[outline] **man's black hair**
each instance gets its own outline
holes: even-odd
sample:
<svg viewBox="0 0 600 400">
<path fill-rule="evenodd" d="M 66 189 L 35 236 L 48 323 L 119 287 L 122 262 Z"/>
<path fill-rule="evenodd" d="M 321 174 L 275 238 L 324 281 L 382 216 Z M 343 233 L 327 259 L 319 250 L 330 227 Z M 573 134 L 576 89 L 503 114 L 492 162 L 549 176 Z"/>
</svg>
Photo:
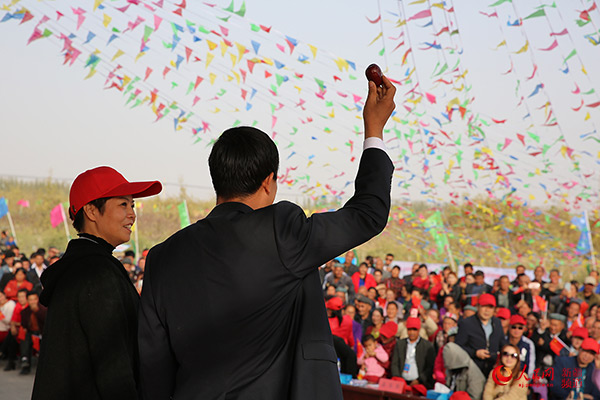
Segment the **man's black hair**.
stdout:
<svg viewBox="0 0 600 400">
<path fill-rule="evenodd" d="M 276 180 L 279 163 L 279 155 L 275 144 L 265 132 L 253 127 L 243 126 L 229 129 L 223 132 L 212 148 L 209 158 L 209 168 L 212 181 L 217 197 L 224 199 L 229 199 L 248 196 L 256 192 L 260 187 L 262 183 L 269 175 L 273 174 Z"/>
<path fill-rule="evenodd" d="M 420 264 L 418 268 L 418 270 L 422 268 L 428 269 L 426 268 L 428 268 L 426 264 Z"/>
<path fill-rule="evenodd" d="M 475 277 L 480 276 L 484 276 L 484 272 L 480 270 L 477 270 L 474 274 Z"/>
<path fill-rule="evenodd" d="M 126 252 L 125 250 L 124 256 L 127 257 L 131 257 L 135 258 L 135 252 L 132 250 L 127 250 Z"/>
<path fill-rule="evenodd" d="M 82 206 L 75 216 L 72 224 L 76 231 L 80 233 L 83 229 L 84 221 L 84 212 Z M 101 215 L 104 213 L 105 205 L 108 198 L 101 198 L 90 201 L 88 204 L 94 205 L 99 211 Z"/>
<path fill-rule="evenodd" d="M 27 298 L 28 298 L 33 295 L 38 296 L 39 298 L 39 294 L 35 291 L 28 291 L 27 294 Z"/>
<path fill-rule="evenodd" d="M 392 253 L 388 253 L 387 252 L 386 257 L 391 256 L 393 259 L 394 255 Z"/>
<path fill-rule="evenodd" d="M 29 293 L 29 290 L 25 288 L 21 288 L 23 289 L 19 289 L 17 292 L 17 294 L 23 292 L 27 294 Z"/>
<path fill-rule="evenodd" d="M 468 267 L 473 268 L 473 265 L 470 263 L 465 263 L 464 265 L 464 269 L 468 268 L 470 268 Z"/>
</svg>

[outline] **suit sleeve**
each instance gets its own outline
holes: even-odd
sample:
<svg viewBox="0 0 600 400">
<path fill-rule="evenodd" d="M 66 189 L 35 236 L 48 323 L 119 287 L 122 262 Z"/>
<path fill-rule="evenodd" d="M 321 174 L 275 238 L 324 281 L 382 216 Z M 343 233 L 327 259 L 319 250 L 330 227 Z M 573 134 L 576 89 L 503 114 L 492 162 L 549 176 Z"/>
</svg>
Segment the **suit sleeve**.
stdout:
<svg viewBox="0 0 600 400">
<path fill-rule="evenodd" d="M 124 305 L 123 296 L 119 289 L 119 283 L 113 274 L 107 273 L 105 268 L 96 268 L 100 275 L 92 277 L 81 292 L 79 300 L 79 318 L 87 339 L 91 358 L 94 366 L 94 377 L 100 398 L 113 400 L 122 399 L 132 399 L 137 397 L 136 382 L 132 366 L 136 361 L 129 359 L 131 343 L 130 337 L 131 333 L 124 328 L 128 326 L 128 313 Z"/>
<path fill-rule="evenodd" d="M 279 203 L 275 208 L 274 230 L 281 262 L 291 271 L 300 278 L 327 261 L 367 241 L 382 231 L 386 226 L 389 213 L 390 203 L 391 178 L 393 170 L 393 165 L 387 154 L 382 149 L 370 148 L 363 151 L 355 184 L 355 194 L 342 208 L 334 212 L 319 213 L 307 218 L 301 208 L 291 203 L 285 202 Z"/>
<path fill-rule="evenodd" d="M 476 351 L 468 345 L 469 339 L 469 335 L 468 331 L 469 331 L 468 323 L 465 319 L 459 322 L 458 333 L 456 336 L 455 343 L 459 345 L 462 349 L 466 351 L 473 360 L 474 360 Z"/>
<path fill-rule="evenodd" d="M 175 377 L 177 369 L 177 363 L 172 353 L 167 331 L 160 319 L 155 300 L 155 294 L 152 287 L 153 282 L 152 265 L 155 260 L 152 249 L 147 258 L 145 270 L 145 275 L 140 304 L 138 319 L 138 340 L 140 359 L 140 385 L 139 390 L 141 399 L 169 399 L 175 387 Z"/>
<path fill-rule="evenodd" d="M 392 378 L 393 377 L 400 377 L 402 376 L 402 372 L 400 369 L 400 363 L 404 361 L 402 360 L 401 360 L 399 347 L 399 343 L 397 343 L 392 354 L 391 371 Z"/>
</svg>

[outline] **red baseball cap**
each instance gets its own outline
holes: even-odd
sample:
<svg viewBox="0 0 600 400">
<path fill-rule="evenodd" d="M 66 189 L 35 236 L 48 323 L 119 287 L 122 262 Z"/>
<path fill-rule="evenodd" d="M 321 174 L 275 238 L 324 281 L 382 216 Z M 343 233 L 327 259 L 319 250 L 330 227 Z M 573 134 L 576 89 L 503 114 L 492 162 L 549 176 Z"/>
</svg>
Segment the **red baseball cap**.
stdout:
<svg viewBox="0 0 600 400">
<path fill-rule="evenodd" d="M 71 186 L 70 193 L 70 199 L 69 216 L 73 220 L 78 211 L 86 204 L 96 199 L 131 195 L 135 198 L 151 196 L 160 193 L 162 189 L 162 184 L 158 181 L 134 182 L 127 181 L 121 174 L 111 167 L 105 166 L 101 166 L 86 171 L 78 175 Z"/>
<path fill-rule="evenodd" d="M 467 392 L 463 391 L 457 391 L 459 392 L 454 392 L 450 398 L 450 400 L 471 400 L 471 398 Z"/>
<path fill-rule="evenodd" d="M 506 308 L 498 308 L 496 315 L 499 318 L 508 320 L 512 318 L 511 317 L 510 310 Z"/>
<path fill-rule="evenodd" d="M 339 297 L 335 296 L 330 299 L 326 302 L 326 307 L 327 309 L 336 310 L 341 310 L 343 307 L 343 300 Z"/>
<path fill-rule="evenodd" d="M 600 349 L 600 344 L 594 339 L 589 337 L 585 339 L 584 340 L 581 346 L 581 349 L 585 350 L 592 351 L 597 354 L 599 353 Z"/>
<path fill-rule="evenodd" d="M 496 307 L 496 300 L 494 296 L 490 294 L 486 293 L 479 296 L 478 302 L 480 306 L 489 306 Z"/>
<path fill-rule="evenodd" d="M 575 327 L 572 332 L 572 337 L 578 337 L 583 339 L 587 339 L 589 336 L 588 330 L 584 327 Z"/>
<path fill-rule="evenodd" d="M 526 320 L 523 316 L 516 314 L 517 315 L 512 315 L 510 318 L 510 325 L 514 325 L 519 324 L 526 326 L 527 324 Z"/>
<path fill-rule="evenodd" d="M 413 317 L 408 317 L 406 321 L 406 328 L 409 329 L 415 329 L 420 330 L 421 326 L 421 322 L 419 318 Z"/>
<path fill-rule="evenodd" d="M 395 322 L 391 321 L 388 321 L 388 322 L 382 325 L 379 331 L 380 335 L 387 337 L 385 338 L 390 338 L 396 335 L 396 334 L 398 330 L 398 326 Z"/>
</svg>

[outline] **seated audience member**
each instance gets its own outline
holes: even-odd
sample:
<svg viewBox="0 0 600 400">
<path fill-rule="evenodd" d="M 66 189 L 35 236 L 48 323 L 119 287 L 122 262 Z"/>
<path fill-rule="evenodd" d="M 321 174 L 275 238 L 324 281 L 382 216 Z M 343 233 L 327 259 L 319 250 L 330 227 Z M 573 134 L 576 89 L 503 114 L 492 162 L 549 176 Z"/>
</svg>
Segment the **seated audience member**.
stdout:
<svg viewBox="0 0 600 400">
<path fill-rule="evenodd" d="M 510 319 L 510 326 L 507 337 L 509 345 L 511 344 L 519 349 L 519 356 L 521 363 L 530 377 L 532 377 L 536 366 L 535 344 L 530 339 L 524 336 L 526 321 L 521 315 L 513 315 Z"/>
<path fill-rule="evenodd" d="M 16 369 L 16 360 L 18 348 L 18 344 L 17 339 L 19 331 L 21 329 L 21 312 L 23 309 L 28 307 L 27 296 L 27 289 L 21 289 L 17 294 L 17 300 L 10 322 L 10 328 L 7 336 L 1 346 L 0 351 L 7 356 L 8 362 L 3 371 L 10 371 Z"/>
<path fill-rule="evenodd" d="M 580 313 L 582 300 L 575 298 L 570 300 L 567 309 L 566 321 L 565 325 L 567 330 L 567 337 L 569 338 L 571 335 L 571 330 L 575 327 L 580 326 L 584 326 L 584 321 Z"/>
<path fill-rule="evenodd" d="M 555 361 L 552 385 L 549 385 L 549 400 L 580 399 L 600 399 L 600 391 L 598 387 L 594 382 L 595 369 L 596 367 L 594 361 L 600 350 L 600 345 L 594 339 L 588 338 L 583 341 L 578 355 L 570 357 L 557 357 Z"/>
<path fill-rule="evenodd" d="M 534 332 L 536 332 L 539 326 L 539 314 L 532 312 L 531 312 L 527 315 L 526 319 L 527 323 L 526 327 L 525 336 L 531 339 L 532 339 Z"/>
<path fill-rule="evenodd" d="M 39 351 L 39 339 L 43 330 L 47 312 L 47 308 L 39 303 L 39 295 L 35 292 L 29 292 L 27 295 L 28 307 L 21 311 L 21 324 L 26 330 L 26 334 L 25 339 L 20 343 L 21 359 L 21 369 L 20 374 L 25 375 L 30 373 L 31 358 L 34 348 Z"/>
<path fill-rule="evenodd" d="M 527 399 L 528 387 L 528 378 L 527 374 L 523 372 L 519 357 L 519 349 L 511 344 L 507 344 L 502 346 L 496 367 L 489 375 L 483 393 L 483 400 L 506 399 Z"/>
<path fill-rule="evenodd" d="M 496 311 L 496 316 L 500 321 L 503 329 L 504 335 L 505 337 L 508 333 L 508 329 L 510 325 L 510 321 L 511 315 L 510 310 L 506 308 L 497 308 Z"/>
<path fill-rule="evenodd" d="M 371 335 L 377 340 L 379 336 L 379 331 L 384 322 L 383 311 L 379 308 L 375 308 L 372 312 L 371 317 L 372 325 L 368 327 L 365 332 L 366 335 Z"/>
<path fill-rule="evenodd" d="M 452 342 L 448 342 L 443 348 L 442 353 L 444 366 L 446 370 L 446 380 L 445 384 L 453 391 L 465 391 L 470 395 L 472 399 L 480 399 L 484 389 L 485 378 L 481 371 L 466 352 L 459 346 Z"/>
<path fill-rule="evenodd" d="M 368 380 L 376 383 L 381 378 L 385 376 L 387 367 L 389 363 L 389 358 L 388 354 L 372 335 L 366 335 L 363 339 L 362 343 L 364 349 L 357 362 L 360 367 L 359 375 L 363 376 Z"/>
<path fill-rule="evenodd" d="M 395 302 L 396 300 L 395 292 L 391 289 L 385 288 L 385 285 L 384 288 L 385 297 L 383 301 L 380 301 L 380 308 L 382 308 L 384 312 L 384 316 L 387 316 L 387 305 L 391 302 Z"/>
<path fill-rule="evenodd" d="M 367 296 L 369 299 L 373 301 L 375 307 L 378 307 L 377 297 L 378 293 L 375 287 L 369 287 L 367 291 Z"/>
<path fill-rule="evenodd" d="M 597 284 L 596 279 L 592 276 L 587 276 L 584 281 L 584 287 L 582 292 L 578 292 L 577 295 L 578 298 L 588 303 L 589 307 L 596 304 L 600 304 L 600 295 L 595 293 Z"/>
<path fill-rule="evenodd" d="M 370 299 L 363 295 L 358 295 L 355 300 L 355 304 L 357 312 L 355 317 L 355 321 L 359 322 L 361 325 L 362 332 L 366 332 L 367 328 L 372 325 L 371 314 L 372 310 L 374 307 L 374 302 Z"/>
<path fill-rule="evenodd" d="M 433 386 L 433 367 L 435 359 L 435 355 L 432 344 L 428 341 L 419 337 L 419 331 L 421 327 L 421 322 L 419 318 L 409 317 L 406 321 L 406 325 L 408 337 L 397 342 L 394 351 L 392 359 L 391 371 L 393 376 L 401 377 L 406 380 L 407 384 L 412 385 L 422 384 L 430 390 Z"/>
<path fill-rule="evenodd" d="M 343 311 L 343 315 L 346 315 L 350 317 L 352 321 L 352 330 L 354 342 L 353 350 L 356 354 L 358 351 L 358 345 L 362 336 L 362 327 L 360 323 L 355 320 L 357 314 L 355 306 L 351 304 L 347 304 Z"/>
<path fill-rule="evenodd" d="M 4 292 L 0 291 L 0 348 L 6 339 L 9 333 L 10 327 L 10 322 L 16 305 L 15 301 L 7 299 Z"/>
<path fill-rule="evenodd" d="M 378 286 L 382 283 L 383 279 L 383 273 L 381 270 L 377 269 L 375 269 L 372 274 L 377 285 Z"/>
<path fill-rule="evenodd" d="M 354 290 L 354 284 L 351 279 L 344 271 L 344 266 L 337 262 L 333 262 L 331 274 L 326 275 L 324 282 L 326 288 L 328 284 L 329 285 L 333 286 L 337 289 L 342 288 L 347 288 L 348 298 L 348 303 L 354 302 L 355 293 Z"/>
<path fill-rule="evenodd" d="M 462 293 L 461 287 L 458 284 L 458 280 L 457 275 L 453 272 L 449 272 L 445 281 L 442 282 L 442 290 L 438 294 L 438 299 L 443 300 L 445 305 L 445 300 L 448 296 L 452 298 L 453 302 L 457 304 L 460 302 Z"/>
<path fill-rule="evenodd" d="M 520 301 L 527 303 L 530 308 L 534 307 L 533 306 L 533 300 L 531 292 L 529 285 L 531 281 L 529 277 L 524 273 L 517 276 L 518 287 L 515 288 L 512 295 L 513 299 L 513 303 L 517 308 Z"/>
<path fill-rule="evenodd" d="M 356 376 L 357 371 L 356 354 L 353 350 L 354 344 L 354 337 L 352 331 L 352 320 L 350 316 L 346 315 L 342 315 L 343 301 L 338 297 L 333 297 L 326 302 L 326 308 L 329 322 L 333 338 L 334 348 L 341 365 L 340 372 Z"/>
<path fill-rule="evenodd" d="M 589 332 L 589 336 L 595 340 L 599 342 L 600 342 L 600 320 L 596 320 L 593 324 L 591 329 Z"/>
<path fill-rule="evenodd" d="M 397 342 L 396 334 L 398 329 L 398 325 L 393 321 L 389 321 L 382 325 L 380 332 L 379 338 L 377 339 L 387 353 L 391 360 L 393 352 Z"/>
<path fill-rule="evenodd" d="M 489 374 L 494 365 L 499 350 L 504 340 L 504 336 L 501 323 L 498 318 L 493 316 L 495 311 L 496 301 L 494 296 L 486 293 L 481 295 L 478 300 L 478 313 L 459 322 L 459 332 L 456 339 L 456 343 L 462 347 L 469 355 L 485 376 Z"/>
<path fill-rule="evenodd" d="M 7 298 L 14 301 L 17 299 L 17 292 L 21 289 L 25 289 L 30 292 L 33 288 L 32 283 L 26 280 L 27 273 L 24 268 L 20 268 L 15 271 L 14 275 L 14 279 L 9 281 L 4 289 L 4 292 Z"/>
<path fill-rule="evenodd" d="M 37 292 L 38 294 L 41 293 L 42 287 L 40 279 L 41 275 L 45 270 L 47 266 L 44 259 L 44 254 L 38 251 L 32 255 L 31 259 L 32 263 L 27 274 L 27 280 L 33 284 L 33 290 Z"/>
<path fill-rule="evenodd" d="M 391 321 L 395 322 L 397 325 L 402 319 L 402 315 L 398 312 L 401 311 L 398 304 L 396 301 L 392 301 L 387 303 L 386 310 L 386 315 L 385 320 L 386 322 Z"/>
<path fill-rule="evenodd" d="M 438 330 L 438 326 L 426 313 L 424 308 L 420 307 L 418 310 L 418 315 L 421 322 L 421 327 L 419 331 L 419 336 L 427 341 Z M 408 337 L 407 327 L 405 321 L 400 321 L 398 324 L 398 330 L 397 334 L 398 338 L 403 339 Z"/>
<path fill-rule="evenodd" d="M 468 305 L 466 305 L 463 310 L 463 316 L 462 320 L 464 320 L 474 315 L 476 315 L 478 310 L 476 306 Z"/>
<path fill-rule="evenodd" d="M 551 367 L 554 363 L 555 354 L 550 345 L 553 339 L 556 338 L 560 339 L 566 346 L 570 346 L 570 341 L 567 339 L 565 326 L 566 316 L 554 313 L 549 315 L 549 319 L 544 319 L 540 320 L 538 330 L 533 333 L 532 340 L 536 347 L 536 357 L 537 361 L 544 369 Z"/>
<path fill-rule="evenodd" d="M 358 271 L 352 275 L 352 279 L 355 291 L 358 293 L 360 287 L 365 287 L 368 289 L 377 285 L 373 276 L 373 275 L 367 273 L 368 269 L 368 265 L 364 262 L 359 265 Z"/>
<path fill-rule="evenodd" d="M 425 264 L 420 264 L 417 270 L 417 276 L 413 278 L 412 283 L 413 288 L 418 288 L 427 291 L 431 285 L 427 265 Z"/>
<path fill-rule="evenodd" d="M 509 279 L 506 275 L 502 275 L 499 279 L 499 289 L 493 294 L 496 298 L 497 303 L 498 307 L 501 307 L 510 309 L 514 306 L 513 301 L 512 293 L 510 290 L 510 283 Z"/>
<path fill-rule="evenodd" d="M 473 284 L 468 284 L 466 288 L 466 295 L 478 296 L 485 293 L 492 293 L 492 287 L 484 281 L 485 277 L 483 271 L 477 270 L 474 275 L 475 281 Z"/>
<path fill-rule="evenodd" d="M 589 337 L 587 328 L 581 327 L 576 327 L 572 332 L 571 341 L 571 345 L 568 350 L 569 356 L 576 356 L 579 352 L 583 341 Z M 561 354 L 562 356 L 562 351 Z"/>
<path fill-rule="evenodd" d="M 391 276 L 388 278 L 383 280 L 383 284 L 384 283 L 388 289 L 392 289 L 394 291 L 396 299 L 401 297 L 401 290 L 405 285 L 404 280 L 399 277 L 400 273 L 400 267 L 394 266 L 391 270 Z"/>
<path fill-rule="evenodd" d="M 433 342 L 436 354 L 441 350 L 444 345 L 448 340 L 448 333 L 451 328 L 458 326 L 458 318 L 455 314 L 449 313 L 445 313 L 442 322 L 442 326 L 435 335 L 435 338 Z"/>
</svg>

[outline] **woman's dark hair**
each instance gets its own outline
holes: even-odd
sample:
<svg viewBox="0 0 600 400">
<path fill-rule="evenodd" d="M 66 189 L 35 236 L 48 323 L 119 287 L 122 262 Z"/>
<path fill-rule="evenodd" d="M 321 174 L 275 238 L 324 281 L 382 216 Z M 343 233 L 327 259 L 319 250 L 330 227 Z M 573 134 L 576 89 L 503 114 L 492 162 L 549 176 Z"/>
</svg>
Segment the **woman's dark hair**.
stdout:
<svg viewBox="0 0 600 400">
<path fill-rule="evenodd" d="M 516 364 L 512 370 L 512 379 L 510 383 L 511 386 L 515 385 L 519 380 L 521 371 L 520 366 L 520 351 L 519 347 L 511 344 L 506 344 L 501 347 L 500 351 L 498 354 L 498 359 L 496 363 L 496 366 L 502 365 L 502 354 L 507 347 L 511 347 L 515 349 L 517 354 Z"/>
<path fill-rule="evenodd" d="M 77 213 L 74 218 L 72 224 L 74 228 L 77 232 L 81 232 L 83 230 L 84 220 L 84 212 L 82 207 Z M 98 198 L 100 199 L 93 200 L 88 203 L 94 206 L 99 210 L 100 214 L 103 214 L 104 212 L 106 201 L 110 198 Z"/>
<path fill-rule="evenodd" d="M 334 317 L 338 319 L 338 322 L 341 326 L 343 319 L 343 318 L 341 310 L 330 310 L 332 314 L 332 317 Z"/>
<path fill-rule="evenodd" d="M 15 271 L 14 276 L 15 274 L 15 278 L 16 280 L 16 276 L 18 272 L 22 272 L 26 278 L 27 274 L 27 271 L 23 268 L 21 268 L 23 267 L 19 268 Z"/>
<path fill-rule="evenodd" d="M 279 163 L 279 156 L 276 145 L 267 134 L 254 127 L 243 126 L 229 129 L 223 132 L 212 148 L 209 158 L 209 168 L 212 181 L 217 197 L 228 199 L 247 196 L 256 192 L 260 187 L 262 183 L 269 175 L 274 174 L 276 179 Z"/>
</svg>

